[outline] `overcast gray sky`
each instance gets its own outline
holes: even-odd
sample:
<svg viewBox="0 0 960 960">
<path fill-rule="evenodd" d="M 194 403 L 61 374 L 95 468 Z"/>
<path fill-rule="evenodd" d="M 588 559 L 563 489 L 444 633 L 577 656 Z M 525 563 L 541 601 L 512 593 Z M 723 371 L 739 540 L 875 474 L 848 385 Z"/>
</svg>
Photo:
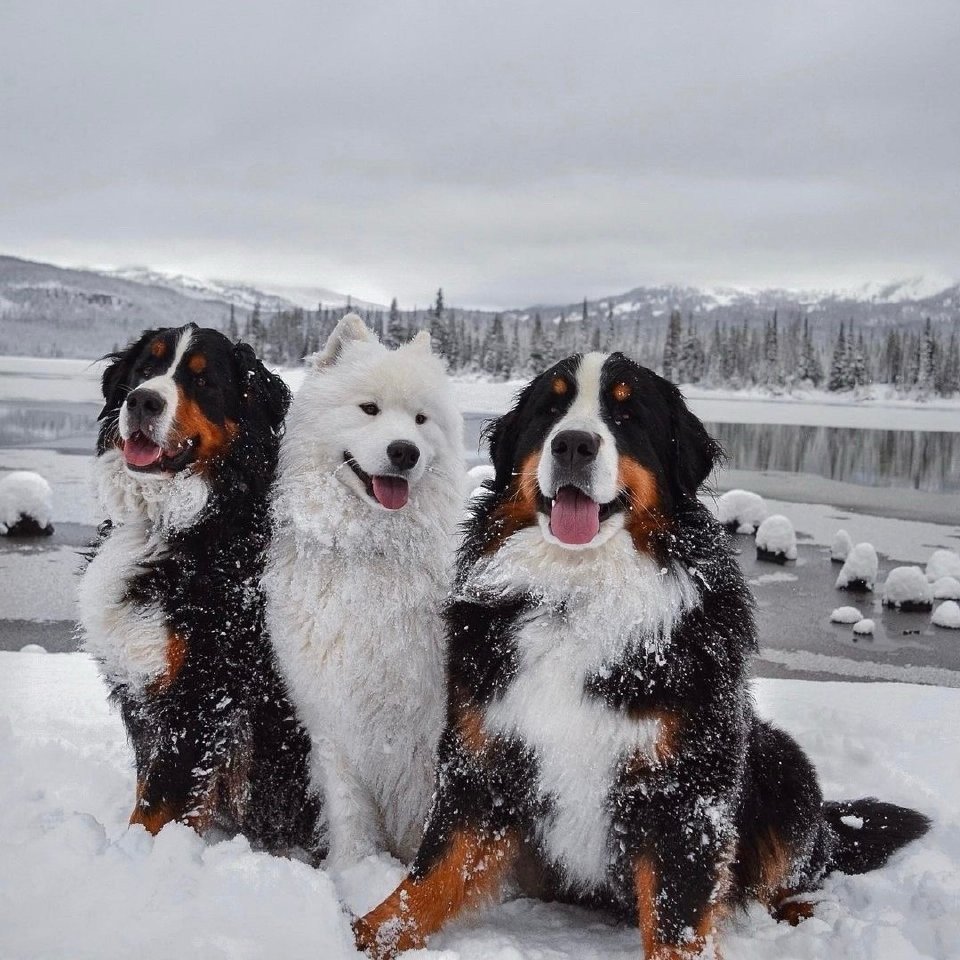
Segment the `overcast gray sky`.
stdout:
<svg viewBox="0 0 960 960">
<path fill-rule="evenodd" d="M 573 300 L 655 282 L 829 287 L 920 274 L 960 278 L 960 1 L 835 0 L 831 2 L 476 2 L 175 2 L 2 0 L 0 16 L 0 252 L 74 265 L 146 265 L 204 276 L 324 285 L 365 298 L 424 304 L 441 283 L 452 303 L 494 306 Z"/>
</svg>

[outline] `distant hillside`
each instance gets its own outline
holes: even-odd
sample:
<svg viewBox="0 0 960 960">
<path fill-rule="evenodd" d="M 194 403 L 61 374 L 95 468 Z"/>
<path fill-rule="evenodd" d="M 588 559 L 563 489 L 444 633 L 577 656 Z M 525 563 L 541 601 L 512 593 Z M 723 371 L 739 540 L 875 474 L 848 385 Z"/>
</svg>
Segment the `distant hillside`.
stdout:
<svg viewBox="0 0 960 960">
<path fill-rule="evenodd" d="M 857 331 L 877 339 L 888 329 L 914 329 L 928 317 L 936 327 L 951 326 L 960 318 L 960 285 L 945 285 L 916 278 L 844 291 L 753 290 L 662 285 L 636 288 L 626 293 L 585 302 L 533 306 L 496 313 L 457 307 L 447 309 L 441 335 L 457 339 L 462 367 L 491 368 L 485 357 L 493 335 L 514 358 L 513 366 L 525 367 L 532 352 L 536 356 L 535 330 L 540 328 L 553 349 L 584 349 L 596 343 L 620 345 L 651 362 L 661 355 L 667 319 L 673 309 L 701 329 L 738 325 L 761 329 L 777 311 L 781 324 L 807 319 L 819 348 L 828 349 L 841 325 L 853 322 Z M 348 303 L 347 296 L 323 287 L 300 288 L 203 280 L 136 267 L 113 271 L 76 270 L 0 256 L 0 354 L 95 357 L 127 341 L 144 327 L 178 325 L 190 322 L 226 329 L 232 305 L 239 329 L 244 331 L 250 312 L 258 303 L 266 326 L 280 313 L 273 336 L 262 334 L 261 343 L 275 359 L 284 361 L 306 349 L 313 349 Z M 398 340 L 432 321 L 426 312 L 400 314 L 395 325 Z M 390 323 L 382 306 L 355 299 L 349 302 L 386 333 Z M 451 343 L 444 351 L 456 361 Z M 323 316 L 314 313 L 320 303 L 324 309 Z"/>
<path fill-rule="evenodd" d="M 316 309 L 319 302 L 329 309 L 342 309 L 348 298 L 323 288 L 288 288 L 273 286 L 263 289 L 248 285 L 201 281 L 139 269 L 101 272 L 91 270 L 69 269 L 0 255 L 0 354 L 94 358 L 126 342 L 146 327 L 179 326 L 190 322 L 226 330 L 232 305 L 241 330 L 250 312 L 258 302 L 265 316 L 283 310 Z M 376 307 L 361 301 L 356 304 L 362 308 Z"/>
</svg>

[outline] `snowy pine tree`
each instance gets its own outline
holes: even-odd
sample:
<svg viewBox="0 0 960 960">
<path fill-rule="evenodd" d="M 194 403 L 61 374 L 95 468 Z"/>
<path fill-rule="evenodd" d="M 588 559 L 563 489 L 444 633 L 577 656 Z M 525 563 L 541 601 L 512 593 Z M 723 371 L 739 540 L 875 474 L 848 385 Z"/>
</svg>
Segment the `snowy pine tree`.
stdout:
<svg viewBox="0 0 960 960">
<path fill-rule="evenodd" d="M 389 347 L 394 348 L 398 347 L 405 339 L 406 329 L 398 304 L 397 298 L 395 296 L 391 301 L 384 339 L 385 344 Z"/>
<path fill-rule="evenodd" d="M 682 320 L 679 310 L 673 309 L 670 314 L 667 335 L 664 347 L 662 363 L 662 373 L 665 379 L 676 381 L 679 375 L 678 368 L 680 354 L 682 331 Z"/>
<path fill-rule="evenodd" d="M 842 322 L 835 345 L 832 357 L 827 389 L 832 392 L 842 391 L 850 388 L 851 384 L 848 366 L 848 349 L 844 326 Z"/>
<path fill-rule="evenodd" d="M 918 354 L 918 363 L 916 379 L 916 387 L 921 396 L 927 396 L 934 392 L 937 361 L 937 344 L 932 332 L 931 321 L 928 316 L 925 323 L 924 329 L 919 341 Z"/>
</svg>

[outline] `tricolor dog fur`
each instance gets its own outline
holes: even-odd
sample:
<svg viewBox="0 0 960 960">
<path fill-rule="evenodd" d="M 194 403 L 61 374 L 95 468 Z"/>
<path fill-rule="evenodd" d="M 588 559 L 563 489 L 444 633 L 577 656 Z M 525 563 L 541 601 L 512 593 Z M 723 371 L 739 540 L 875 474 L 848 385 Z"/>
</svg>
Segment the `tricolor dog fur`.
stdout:
<svg viewBox="0 0 960 960">
<path fill-rule="evenodd" d="M 189 327 L 149 330 L 126 350 L 111 355 L 102 379 L 104 403 L 94 468 L 100 500 L 109 521 L 78 589 L 85 648 L 96 658 L 120 711 L 136 756 L 137 792 L 130 821 L 156 834 L 170 820 L 186 821 L 201 832 L 211 829 L 245 833 L 254 845 L 271 850 L 317 852 L 319 804 L 308 785 L 309 739 L 296 720 L 264 634 L 264 600 L 260 584 L 269 536 L 268 500 L 289 393 L 281 379 L 268 371 L 247 344 L 233 344 L 217 330 Z"/>
<path fill-rule="evenodd" d="M 441 360 L 433 354 L 426 332 L 395 350 L 386 349 L 355 314 L 343 317 L 322 351 L 309 361 L 307 376 L 292 405 L 282 446 L 273 508 L 275 531 L 265 585 L 268 598 L 268 624 L 279 664 L 313 744 L 311 770 L 315 787 L 322 793 L 329 838 L 329 866 L 342 867 L 385 849 L 408 862 L 417 850 L 432 791 L 437 743 L 443 727 L 445 703 L 443 601 L 450 587 L 464 488 L 462 421 Z"/>
<path fill-rule="evenodd" d="M 722 530 L 696 496 L 720 452 L 675 386 L 617 352 L 568 357 L 530 383 L 489 433 L 495 477 L 474 504 L 447 612 L 449 705 L 439 753 L 436 793 L 419 852 L 406 879 L 385 901 L 353 925 L 358 945 L 379 959 L 421 944 L 449 918 L 500 893 L 509 878 L 528 894 L 603 906 L 638 924 L 646 960 L 697 956 L 713 950 L 717 924 L 730 908 L 757 897 L 778 917 L 795 922 L 811 912 L 803 898 L 831 869 L 859 872 L 879 867 L 895 849 L 926 831 L 928 820 L 914 811 L 872 800 L 825 804 L 812 765 L 791 737 L 757 717 L 747 689 L 747 665 L 756 643 L 751 597 Z"/>
</svg>

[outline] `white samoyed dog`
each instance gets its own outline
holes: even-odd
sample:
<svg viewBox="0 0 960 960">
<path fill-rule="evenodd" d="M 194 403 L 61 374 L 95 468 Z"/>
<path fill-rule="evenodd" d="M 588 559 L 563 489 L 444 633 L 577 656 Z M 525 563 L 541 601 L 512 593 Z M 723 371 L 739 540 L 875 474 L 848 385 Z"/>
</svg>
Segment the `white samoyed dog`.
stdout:
<svg viewBox="0 0 960 960">
<path fill-rule="evenodd" d="M 308 372 L 288 415 L 273 503 L 274 536 L 265 579 L 268 627 L 280 667 L 301 720 L 312 737 L 312 784 L 322 792 L 329 835 L 329 865 L 341 868 L 383 849 L 408 862 L 415 855 L 433 791 L 435 751 L 445 716 L 445 633 L 440 611 L 449 588 L 464 491 L 463 423 L 441 360 L 434 354 L 426 331 L 394 351 L 384 347 L 355 313 L 341 318 L 323 350 L 308 361 Z"/>
</svg>

